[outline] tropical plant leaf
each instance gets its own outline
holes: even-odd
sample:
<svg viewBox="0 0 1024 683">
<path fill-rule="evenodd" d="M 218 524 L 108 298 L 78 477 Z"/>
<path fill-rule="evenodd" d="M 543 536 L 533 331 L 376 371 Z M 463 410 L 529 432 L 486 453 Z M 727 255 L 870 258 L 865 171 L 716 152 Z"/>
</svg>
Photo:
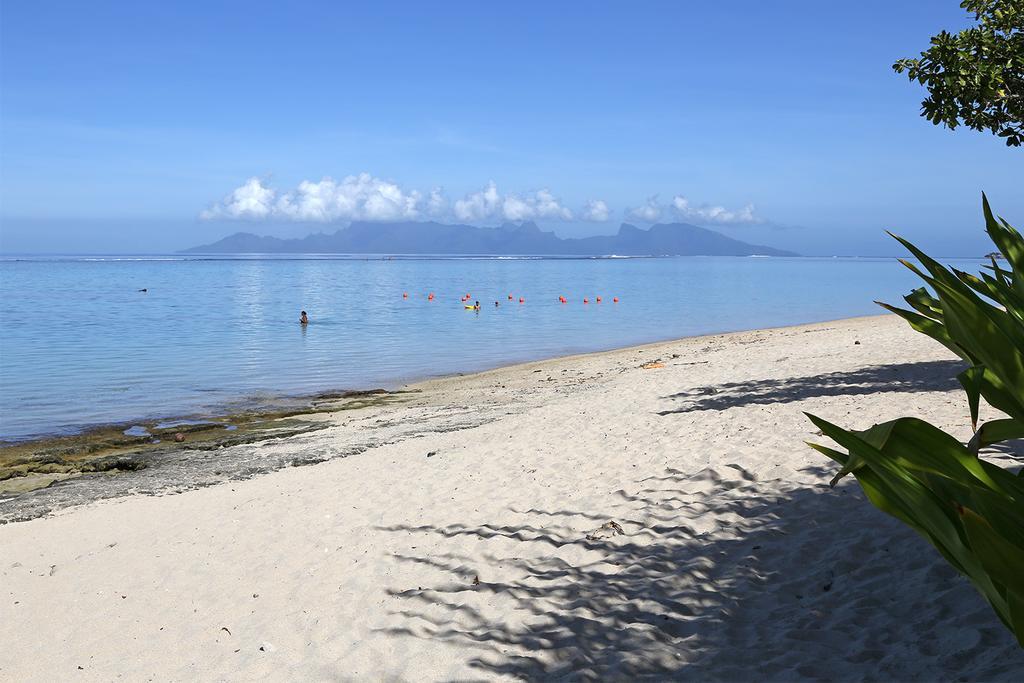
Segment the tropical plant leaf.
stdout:
<svg viewBox="0 0 1024 683">
<path fill-rule="evenodd" d="M 976 432 L 968 444 L 968 448 L 972 453 L 977 454 L 983 448 L 1009 440 L 1024 438 L 1024 422 L 1011 418 L 1004 418 L 984 423 Z"/>
<path fill-rule="evenodd" d="M 1016 591 L 1016 580 L 1008 578 L 1006 565 L 1024 554 L 1024 482 L 1001 468 L 978 459 L 957 440 L 935 427 L 915 418 L 901 418 L 859 433 L 843 429 L 815 416 L 809 415 L 810 420 L 827 436 L 848 450 L 845 454 L 825 446 L 813 445 L 820 452 L 848 465 L 856 457 L 863 462 L 852 470 L 872 504 L 906 523 L 931 542 L 950 563 L 969 578 L 1008 626 L 1014 628 L 1014 620 L 1007 598 L 1010 591 Z M 965 516 L 964 510 L 970 510 L 974 517 Z"/>
<path fill-rule="evenodd" d="M 808 444 L 842 466 L 829 485 L 852 473 L 873 505 L 899 519 L 929 540 L 950 564 L 970 579 L 1024 648 L 1024 468 L 1015 474 L 980 457 L 983 448 L 1024 437 L 1024 237 L 1003 219 L 995 217 L 983 195 L 986 230 L 1009 266 L 1009 271 L 991 257 L 990 273 L 975 275 L 943 266 L 908 241 L 894 235 L 917 259 L 900 261 L 927 284 L 904 297 L 912 310 L 882 305 L 971 365 L 957 376 L 966 394 L 973 435 L 967 444 L 917 418 L 898 418 L 858 432 L 844 429 L 816 416 L 807 415 L 840 449 L 818 444 Z M 982 400 L 1007 416 L 978 425 Z"/>
<path fill-rule="evenodd" d="M 984 375 L 984 366 L 974 366 L 962 372 L 956 377 L 968 396 L 968 402 L 971 416 L 972 430 L 977 430 L 982 379 Z"/>
</svg>

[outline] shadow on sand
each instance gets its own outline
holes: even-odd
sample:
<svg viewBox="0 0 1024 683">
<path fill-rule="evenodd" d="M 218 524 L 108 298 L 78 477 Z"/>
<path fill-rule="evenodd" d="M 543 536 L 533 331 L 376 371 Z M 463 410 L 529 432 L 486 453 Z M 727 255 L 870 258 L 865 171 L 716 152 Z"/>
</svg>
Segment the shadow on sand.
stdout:
<svg viewBox="0 0 1024 683">
<path fill-rule="evenodd" d="M 680 402 L 679 407 L 658 412 L 661 415 L 710 410 L 720 410 L 754 404 L 786 403 L 815 397 L 900 392 L 952 391 L 960 387 L 955 376 L 966 367 L 961 361 L 932 361 L 927 362 L 874 366 L 848 372 L 837 372 L 798 378 L 754 380 L 701 387 L 693 390 L 670 395 L 665 398 Z"/>
<path fill-rule="evenodd" d="M 797 487 L 779 494 L 777 481 L 767 487 L 742 468 L 734 465 L 690 474 L 671 469 L 617 494 L 613 516 L 622 533 L 608 524 L 613 518 L 568 510 L 516 510 L 526 523 L 510 525 L 395 526 L 385 531 L 448 538 L 456 553 L 429 556 L 399 555 L 397 561 L 429 566 L 436 585 L 389 589 L 406 607 L 392 614 L 388 634 L 449 641 L 482 677 L 501 675 L 533 680 L 654 678 L 679 680 L 822 679 L 987 679 L 1009 678 L 1024 667 L 1024 657 L 979 595 L 944 563 L 927 543 L 865 502 L 856 485 Z M 827 479 L 825 468 L 809 468 L 809 473 Z"/>
</svg>

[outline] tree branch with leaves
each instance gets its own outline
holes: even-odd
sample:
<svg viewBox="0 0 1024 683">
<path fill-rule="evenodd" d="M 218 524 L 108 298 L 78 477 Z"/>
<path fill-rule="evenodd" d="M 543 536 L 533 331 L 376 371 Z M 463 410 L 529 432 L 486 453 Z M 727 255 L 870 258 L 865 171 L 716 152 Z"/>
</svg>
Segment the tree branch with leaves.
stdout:
<svg viewBox="0 0 1024 683">
<path fill-rule="evenodd" d="M 954 35 L 943 31 L 931 39 L 931 46 L 916 58 L 900 59 L 893 64 L 894 70 L 925 86 L 930 94 L 922 103 L 921 115 L 936 125 L 944 125 L 953 130 L 960 124 L 979 131 L 989 131 L 1005 140 L 1007 146 L 1020 146 L 1024 141 L 1024 0 L 965 0 L 959 5 L 973 15 L 978 24 Z"/>
</svg>

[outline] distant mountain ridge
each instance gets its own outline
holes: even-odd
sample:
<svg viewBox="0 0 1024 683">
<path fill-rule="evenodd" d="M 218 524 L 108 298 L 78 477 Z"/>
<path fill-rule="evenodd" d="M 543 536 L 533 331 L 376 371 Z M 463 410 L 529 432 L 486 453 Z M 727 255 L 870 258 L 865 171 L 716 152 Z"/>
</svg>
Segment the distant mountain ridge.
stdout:
<svg viewBox="0 0 1024 683">
<path fill-rule="evenodd" d="M 645 230 L 623 222 L 617 234 L 582 238 L 559 238 L 553 232 L 542 231 L 534 222 L 508 223 L 496 228 L 429 222 L 356 222 L 333 233 L 315 233 L 302 238 L 285 239 L 239 232 L 211 244 L 186 249 L 179 253 L 225 254 L 230 253 L 318 253 L 427 255 L 432 254 L 584 256 L 602 255 L 651 256 L 725 255 L 734 256 L 795 256 L 795 253 L 766 246 L 750 244 L 708 229 L 684 223 L 656 224 Z"/>
</svg>

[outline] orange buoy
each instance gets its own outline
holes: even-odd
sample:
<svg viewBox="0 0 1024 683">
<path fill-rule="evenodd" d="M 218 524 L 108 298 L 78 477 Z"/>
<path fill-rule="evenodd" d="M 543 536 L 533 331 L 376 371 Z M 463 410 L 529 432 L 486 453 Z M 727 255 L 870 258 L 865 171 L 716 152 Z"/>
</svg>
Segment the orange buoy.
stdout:
<svg viewBox="0 0 1024 683">
<path fill-rule="evenodd" d="M 618 303 L 619 301 L 618 297 L 614 297 L 613 299 L 613 303 Z"/>
<path fill-rule="evenodd" d="M 428 296 L 428 301 L 430 301 L 434 299 L 435 297 L 434 293 L 430 293 Z"/>
</svg>

